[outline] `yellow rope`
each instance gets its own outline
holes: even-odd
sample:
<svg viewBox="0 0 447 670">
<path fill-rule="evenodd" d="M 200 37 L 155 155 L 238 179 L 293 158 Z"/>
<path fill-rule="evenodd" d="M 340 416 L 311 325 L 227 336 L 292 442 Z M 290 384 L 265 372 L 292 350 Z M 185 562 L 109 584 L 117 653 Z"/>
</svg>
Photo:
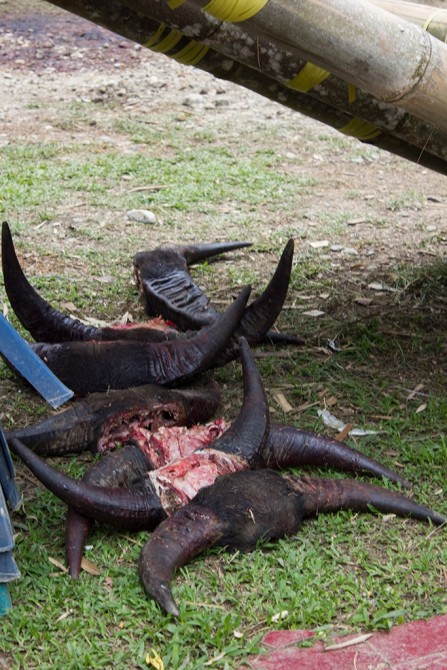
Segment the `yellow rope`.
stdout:
<svg viewBox="0 0 447 670">
<path fill-rule="evenodd" d="M 165 24 L 161 23 L 159 27 L 155 33 L 152 36 L 144 45 L 145 47 L 150 48 L 158 42 L 166 28 Z"/>
<path fill-rule="evenodd" d="M 372 140 L 381 134 L 381 129 L 369 122 L 356 118 L 354 118 L 347 124 L 338 130 L 342 133 L 354 137 L 362 141 Z"/>
<path fill-rule="evenodd" d="M 287 82 L 285 86 L 303 93 L 307 92 L 325 80 L 330 74 L 330 72 L 311 63 L 307 63 L 300 72 Z"/>
<path fill-rule="evenodd" d="M 162 53 L 166 53 L 173 49 L 177 43 L 181 40 L 183 36 L 182 33 L 177 30 L 172 29 L 165 37 L 158 42 L 154 44 L 149 48 L 155 52 Z"/>
<path fill-rule="evenodd" d="M 210 0 L 203 8 L 203 10 L 219 20 L 233 22 L 241 22 L 253 17 L 267 4 L 268 0 Z"/>
<path fill-rule="evenodd" d="M 429 28 L 430 24 L 434 21 L 438 14 L 443 14 L 443 10 L 437 10 L 428 16 L 422 27 L 425 30 L 429 32 Z"/>
<path fill-rule="evenodd" d="M 161 23 L 154 35 L 143 45 L 155 52 L 166 54 L 174 48 L 182 39 L 185 36 L 177 30 L 171 30 L 167 28 L 166 24 Z M 184 65 L 196 65 L 205 56 L 209 49 L 209 47 L 195 40 L 191 40 L 174 54 L 169 54 L 172 58 Z"/>
<path fill-rule="evenodd" d="M 196 65 L 206 54 L 209 48 L 209 47 L 199 42 L 192 40 L 187 45 L 172 56 L 175 60 L 184 65 Z"/>
</svg>

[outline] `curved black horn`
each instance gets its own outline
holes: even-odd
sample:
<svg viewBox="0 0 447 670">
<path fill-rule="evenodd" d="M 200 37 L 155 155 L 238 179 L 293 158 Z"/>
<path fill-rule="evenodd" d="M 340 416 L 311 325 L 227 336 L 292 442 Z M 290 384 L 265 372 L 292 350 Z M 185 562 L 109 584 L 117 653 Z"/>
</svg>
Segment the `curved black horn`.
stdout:
<svg viewBox="0 0 447 670">
<path fill-rule="evenodd" d="M 129 487 L 135 479 L 143 475 L 150 467 L 150 463 L 141 450 L 137 447 L 129 445 L 118 451 L 111 453 L 106 457 L 92 466 L 83 477 L 82 481 L 91 485 L 106 487 Z M 80 573 L 82 557 L 86 541 L 93 523 L 92 519 L 83 515 L 69 507 L 66 518 L 66 556 L 70 576 L 74 578 L 78 577 Z"/>
<path fill-rule="evenodd" d="M 268 439 L 262 453 L 263 467 L 278 469 L 304 466 L 329 467 L 358 474 L 369 474 L 378 477 L 383 477 L 406 488 L 410 487 L 409 483 L 399 474 L 391 470 L 344 443 L 313 432 L 286 425 L 271 424 Z"/>
<path fill-rule="evenodd" d="M 181 245 L 175 246 L 172 248 L 183 256 L 188 266 L 189 266 L 220 254 L 225 253 L 247 247 L 252 246 L 252 242 L 246 241 L 227 241 L 229 242 L 211 243 L 204 243 L 188 245 Z"/>
<path fill-rule="evenodd" d="M 2 224 L 2 265 L 5 290 L 13 310 L 22 325 L 37 342 L 56 343 L 72 341 L 110 341 L 126 339 L 151 342 L 162 342 L 168 339 L 177 339 L 176 331 L 168 328 L 164 330 L 152 328 L 150 324 L 132 324 L 128 326 L 116 326 L 96 327 L 83 324 L 80 320 L 72 318 L 53 308 L 46 300 L 42 298 L 29 282 L 20 265 L 15 250 L 10 229 L 6 221 Z"/>
<path fill-rule="evenodd" d="M 250 345 L 255 345 L 269 338 L 275 339 L 275 334 L 269 332 L 279 316 L 287 294 L 291 274 L 294 250 L 294 242 L 291 238 L 285 246 L 275 272 L 268 285 L 258 298 L 246 308 L 239 325 L 229 345 L 215 363 L 216 367 L 222 365 L 236 357 L 238 353 L 238 338 L 242 336 L 246 338 Z M 298 338 L 297 343 L 303 343 Z"/>
<path fill-rule="evenodd" d="M 31 285 L 25 275 L 19 263 L 15 250 L 10 229 L 6 221 L 2 223 L 2 266 L 5 290 L 13 310 L 22 325 L 36 341 L 53 342 L 59 342 L 68 339 L 98 339 L 98 329 L 92 326 L 86 326 L 79 321 L 66 316 L 52 307 L 48 302 L 43 299 Z"/>
<path fill-rule="evenodd" d="M 268 403 L 261 377 L 251 353 L 250 348 L 245 338 L 240 338 L 239 347 L 243 371 L 244 391 L 244 399 L 241 411 L 238 416 L 225 433 L 213 443 L 213 449 L 239 455 L 248 461 L 251 468 L 260 462 L 262 450 L 268 437 L 269 423 L 269 414 Z"/>
<path fill-rule="evenodd" d="M 77 394 L 106 390 L 110 388 L 118 389 L 150 383 L 162 385 L 179 384 L 199 374 L 209 368 L 226 346 L 241 317 L 250 293 L 250 288 L 246 287 L 222 317 L 214 325 L 190 338 L 160 343 L 126 342 L 76 342 L 57 344 L 32 344 L 32 348 L 45 362 L 52 371 Z"/>
<path fill-rule="evenodd" d="M 190 502 L 186 507 L 182 508 L 158 527 L 142 550 L 139 563 L 139 576 L 146 593 L 151 597 L 156 600 L 165 612 L 178 617 L 179 612 L 171 591 L 170 584 L 173 573 L 178 568 L 187 563 L 194 557 L 217 543 L 224 533 L 226 525 L 219 514 Z"/>
<path fill-rule="evenodd" d="M 306 517 L 311 515 L 349 509 L 361 512 L 370 512 L 372 507 L 381 512 L 390 513 L 423 521 L 430 521 L 438 526 L 447 522 L 445 517 L 424 506 L 417 503 L 409 497 L 394 491 L 363 482 L 349 479 L 331 479 L 307 477 L 296 477 L 289 474 L 286 478 L 295 491 L 304 496 L 303 512 Z"/>
<path fill-rule="evenodd" d="M 90 485 L 83 481 L 76 480 L 56 470 L 28 448 L 19 439 L 13 439 L 10 443 L 11 451 L 19 456 L 40 482 L 64 502 L 83 515 L 119 528 L 134 530 L 149 529 L 155 527 L 166 515 L 162 507 L 158 496 L 153 489 L 149 480 L 145 477 L 139 480 L 140 486 L 129 489 L 117 487 L 105 487 Z"/>
<path fill-rule="evenodd" d="M 177 616 L 179 612 L 171 591 L 170 582 L 175 570 L 206 549 L 214 545 L 236 548 L 243 551 L 253 550 L 259 541 L 278 538 L 296 532 L 304 517 L 321 512 L 332 512 L 343 508 L 369 512 L 371 505 L 383 511 L 440 524 L 447 522 L 444 517 L 400 494 L 375 486 L 349 480 L 321 480 L 291 476 L 282 477 L 279 473 L 268 470 L 238 472 L 221 477 L 212 485 L 201 490 L 191 503 L 182 508 L 158 526 L 143 549 L 139 565 L 140 578 L 147 593 L 156 600 L 165 611 Z"/>
</svg>

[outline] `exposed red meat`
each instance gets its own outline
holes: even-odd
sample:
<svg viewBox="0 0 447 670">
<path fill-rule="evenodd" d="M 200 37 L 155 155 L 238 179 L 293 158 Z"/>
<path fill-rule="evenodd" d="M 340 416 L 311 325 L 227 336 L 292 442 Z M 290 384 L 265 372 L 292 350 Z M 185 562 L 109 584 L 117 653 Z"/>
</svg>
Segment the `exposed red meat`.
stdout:
<svg viewBox="0 0 447 670">
<path fill-rule="evenodd" d="M 188 503 L 203 487 L 213 484 L 218 476 L 250 468 L 247 461 L 243 457 L 211 449 L 197 451 L 175 463 L 171 463 L 155 471 L 150 471 L 148 475 L 159 497 L 165 511 L 169 516 L 180 507 Z"/>
<path fill-rule="evenodd" d="M 154 469 L 176 461 L 188 456 L 200 448 L 209 446 L 214 440 L 221 436 L 228 426 L 224 419 L 219 419 L 204 425 L 196 425 L 189 428 L 182 426 L 174 426 L 172 427 L 162 426 L 156 431 L 150 434 L 141 435 L 144 439 L 138 440 L 138 444 L 151 463 Z"/>
</svg>

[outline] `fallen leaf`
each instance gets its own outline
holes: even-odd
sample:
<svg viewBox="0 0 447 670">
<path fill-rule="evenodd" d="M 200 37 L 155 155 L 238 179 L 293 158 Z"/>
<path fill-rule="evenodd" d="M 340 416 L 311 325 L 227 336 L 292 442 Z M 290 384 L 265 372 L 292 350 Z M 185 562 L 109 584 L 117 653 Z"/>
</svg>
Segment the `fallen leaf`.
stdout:
<svg viewBox="0 0 447 670">
<path fill-rule="evenodd" d="M 113 578 L 109 577 L 106 577 L 104 581 L 104 585 L 107 589 L 111 590 L 113 587 Z"/>
<path fill-rule="evenodd" d="M 427 407 L 427 405 L 426 403 L 422 403 L 416 410 L 415 413 L 420 413 L 424 411 Z"/>
<path fill-rule="evenodd" d="M 329 651 L 336 650 L 344 648 L 351 646 L 360 644 L 372 637 L 373 633 L 366 633 L 368 634 L 363 634 L 349 640 L 336 644 L 325 647 L 324 651 Z"/>
<path fill-rule="evenodd" d="M 60 569 L 62 572 L 66 573 L 69 571 L 68 570 L 65 565 L 64 565 L 59 561 L 58 560 L 51 557 L 48 557 L 49 562 L 53 565 Z"/>
<path fill-rule="evenodd" d="M 278 404 L 285 413 L 287 413 L 293 410 L 293 408 L 287 400 L 283 393 L 275 393 L 275 398 Z"/>
<path fill-rule="evenodd" d="M 61 308 L 65 311 L 77 311 L 78 309 L 76 305 L 73 304 L 75 303 L 69 302 L 62 302 L 61 304 Z"/>
<path fill-rule="evenodd" d="M 424 387 L 424 384 L 420 383 L 411 391 L 407 397 L 407 400 L 413 399 Z"/>
<path fill-rule="evenodd" d="M 340 432 L 345 430 L 346 424 L 340 420 L 332 414 L 326 409 L 318 409 L 317 412 L 323 422 L 326 426 L 338 431 Z M 351 428 L 348 434 L 354 436 L 359 436 L 374 435 L 378 433 L 378 431 L 362 429 L 358 428 Z"/>
<path fill-rule="evenodd" d="M 157 670 L 164 670 L 164 664 L 162 659 L 156 650 L 152 649 L 146 656 L 146 664 L 150 665 L 156 669 Z"/>
<path fill-rule="evenodd" d="M 56 619 L 55 623 L 59 623 L 61 621 L 65 619 L 73 613 L 73 610 L 69 610 L 65 612 Z"/>
<path fill-rule="evenodd" d="M 335 440 L 341 442 L 348 436 L 353 428 L 353 424 L 348 424 L 335 436 Z"/>
<path fill-rule="evenodd" d="M 372 298 L 365 298 L 360 296 L 354 299 L 354 301 L 355 303 L 360 305 L 363 306 L 368 306 L 374 302 Z"/>
<path fill-rule="evenodd" d="M 98 576 L 101 574 L 101 570 L 94 563 L 88 559 L 84 557 L 83 557 L 81 561 L 81 568 L 86 572 L 89 574 L 93 575 Z"/>
<path fill-rule="evenodd" d="M 225 652 L 221 652 L 221 653 L 214 657 L 208 661 L 204 663 L 204 666 L 209 666 L 220 660 L 225 657 Z"/>
<path fill-rule="evenodd" d="M 384 284 L 376 282 L 372 283 L 368 284 L 368 288 L 375 291 L 382 292 L 394 292 L 397 290 L 393 288 Z"/>
<path fill-rule="evenodd" d="M 280 620 L 280 619 L 284 619 L 288 616 L 289 612 L 286 610 L 284 610 L 279 613 L 274 614 L 271 619 L 272 622 L 276 622 Z"/>
<path fill-rule="evenodd" d="M 314 310 L 311 310 L 303 312 L 303 315 L 314 317 L 319 317 L 325 314 L 325 312 L 317 309 L 312 309 Z"/>
</svg>

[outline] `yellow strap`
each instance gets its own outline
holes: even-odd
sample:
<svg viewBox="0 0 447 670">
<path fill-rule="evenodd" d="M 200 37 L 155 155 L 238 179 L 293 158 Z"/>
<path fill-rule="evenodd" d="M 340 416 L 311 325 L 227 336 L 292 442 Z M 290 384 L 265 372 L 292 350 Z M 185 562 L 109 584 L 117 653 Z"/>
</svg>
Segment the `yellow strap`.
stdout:
<svg viewBox="0 0 447 670">
<path fill-rule="evenodd" d="M 152 51 L 160 53 L 166 53 L 173 49 L 178 42 L 182 39 L 183 35 L 180 31 L 172 29 L 165 37 L 158 42 L 155 43 L 150 47 Z"/>
<path fill-rule="evenodd" d="M 241 22 L 253 17 L 267 4 L 268 0 L 211 0 L 203 7 L 203 11 L 222 21 L 237 22 Z"/>
<path fill-rule="evenodd" d="M 195 65 L 202 60 L 208 51 L 209 47 L 199 42 L 192 40 L 188 44 L 171 57 L 183 65 Z"/>
<path fill-rule="evenodd" d="M 185 0 L 168 0 L 168 3 L 167 3 L 170 9 L 175 9 L 184 4 Z"/>
<path fill-rule="evenodd" d="M 354 118 L 347 124 L 338 130 L 342 133 L 354 137 L 362 141 L 372 140 L 381 134 L 381 129 L 369 122 L 356 118 Z"/>
<path fill-rule="evenodd" d="M 434 21 L 438 14 L 442 14 L 444 10 L 438 9 L 428 16 L 422 27 L 425 30 L 429 32 L 429 28 L 430 24 Z"/>
<path fill-rule="evenodd" d="M 166 25 L 162 22 L 157 30 L 153 35 L 144 45 L 146 48 L 150 48 L 158 42 L 166 28 Z"/>
<path fill-rule="evenodd" d="M 356 99 L 356 86 L 353 84 L 348 84 L 348 100 L 349 104 L 352 104 Z"/>
<path fill-rule="evenodd" d="M 285 86 L 303 93 L 307 92 L 322 82 L 328 77 L 330 76 L 330 72 L 311 63 L 307 63 L 300 72 L 287 82 Z"/>
</svg>

